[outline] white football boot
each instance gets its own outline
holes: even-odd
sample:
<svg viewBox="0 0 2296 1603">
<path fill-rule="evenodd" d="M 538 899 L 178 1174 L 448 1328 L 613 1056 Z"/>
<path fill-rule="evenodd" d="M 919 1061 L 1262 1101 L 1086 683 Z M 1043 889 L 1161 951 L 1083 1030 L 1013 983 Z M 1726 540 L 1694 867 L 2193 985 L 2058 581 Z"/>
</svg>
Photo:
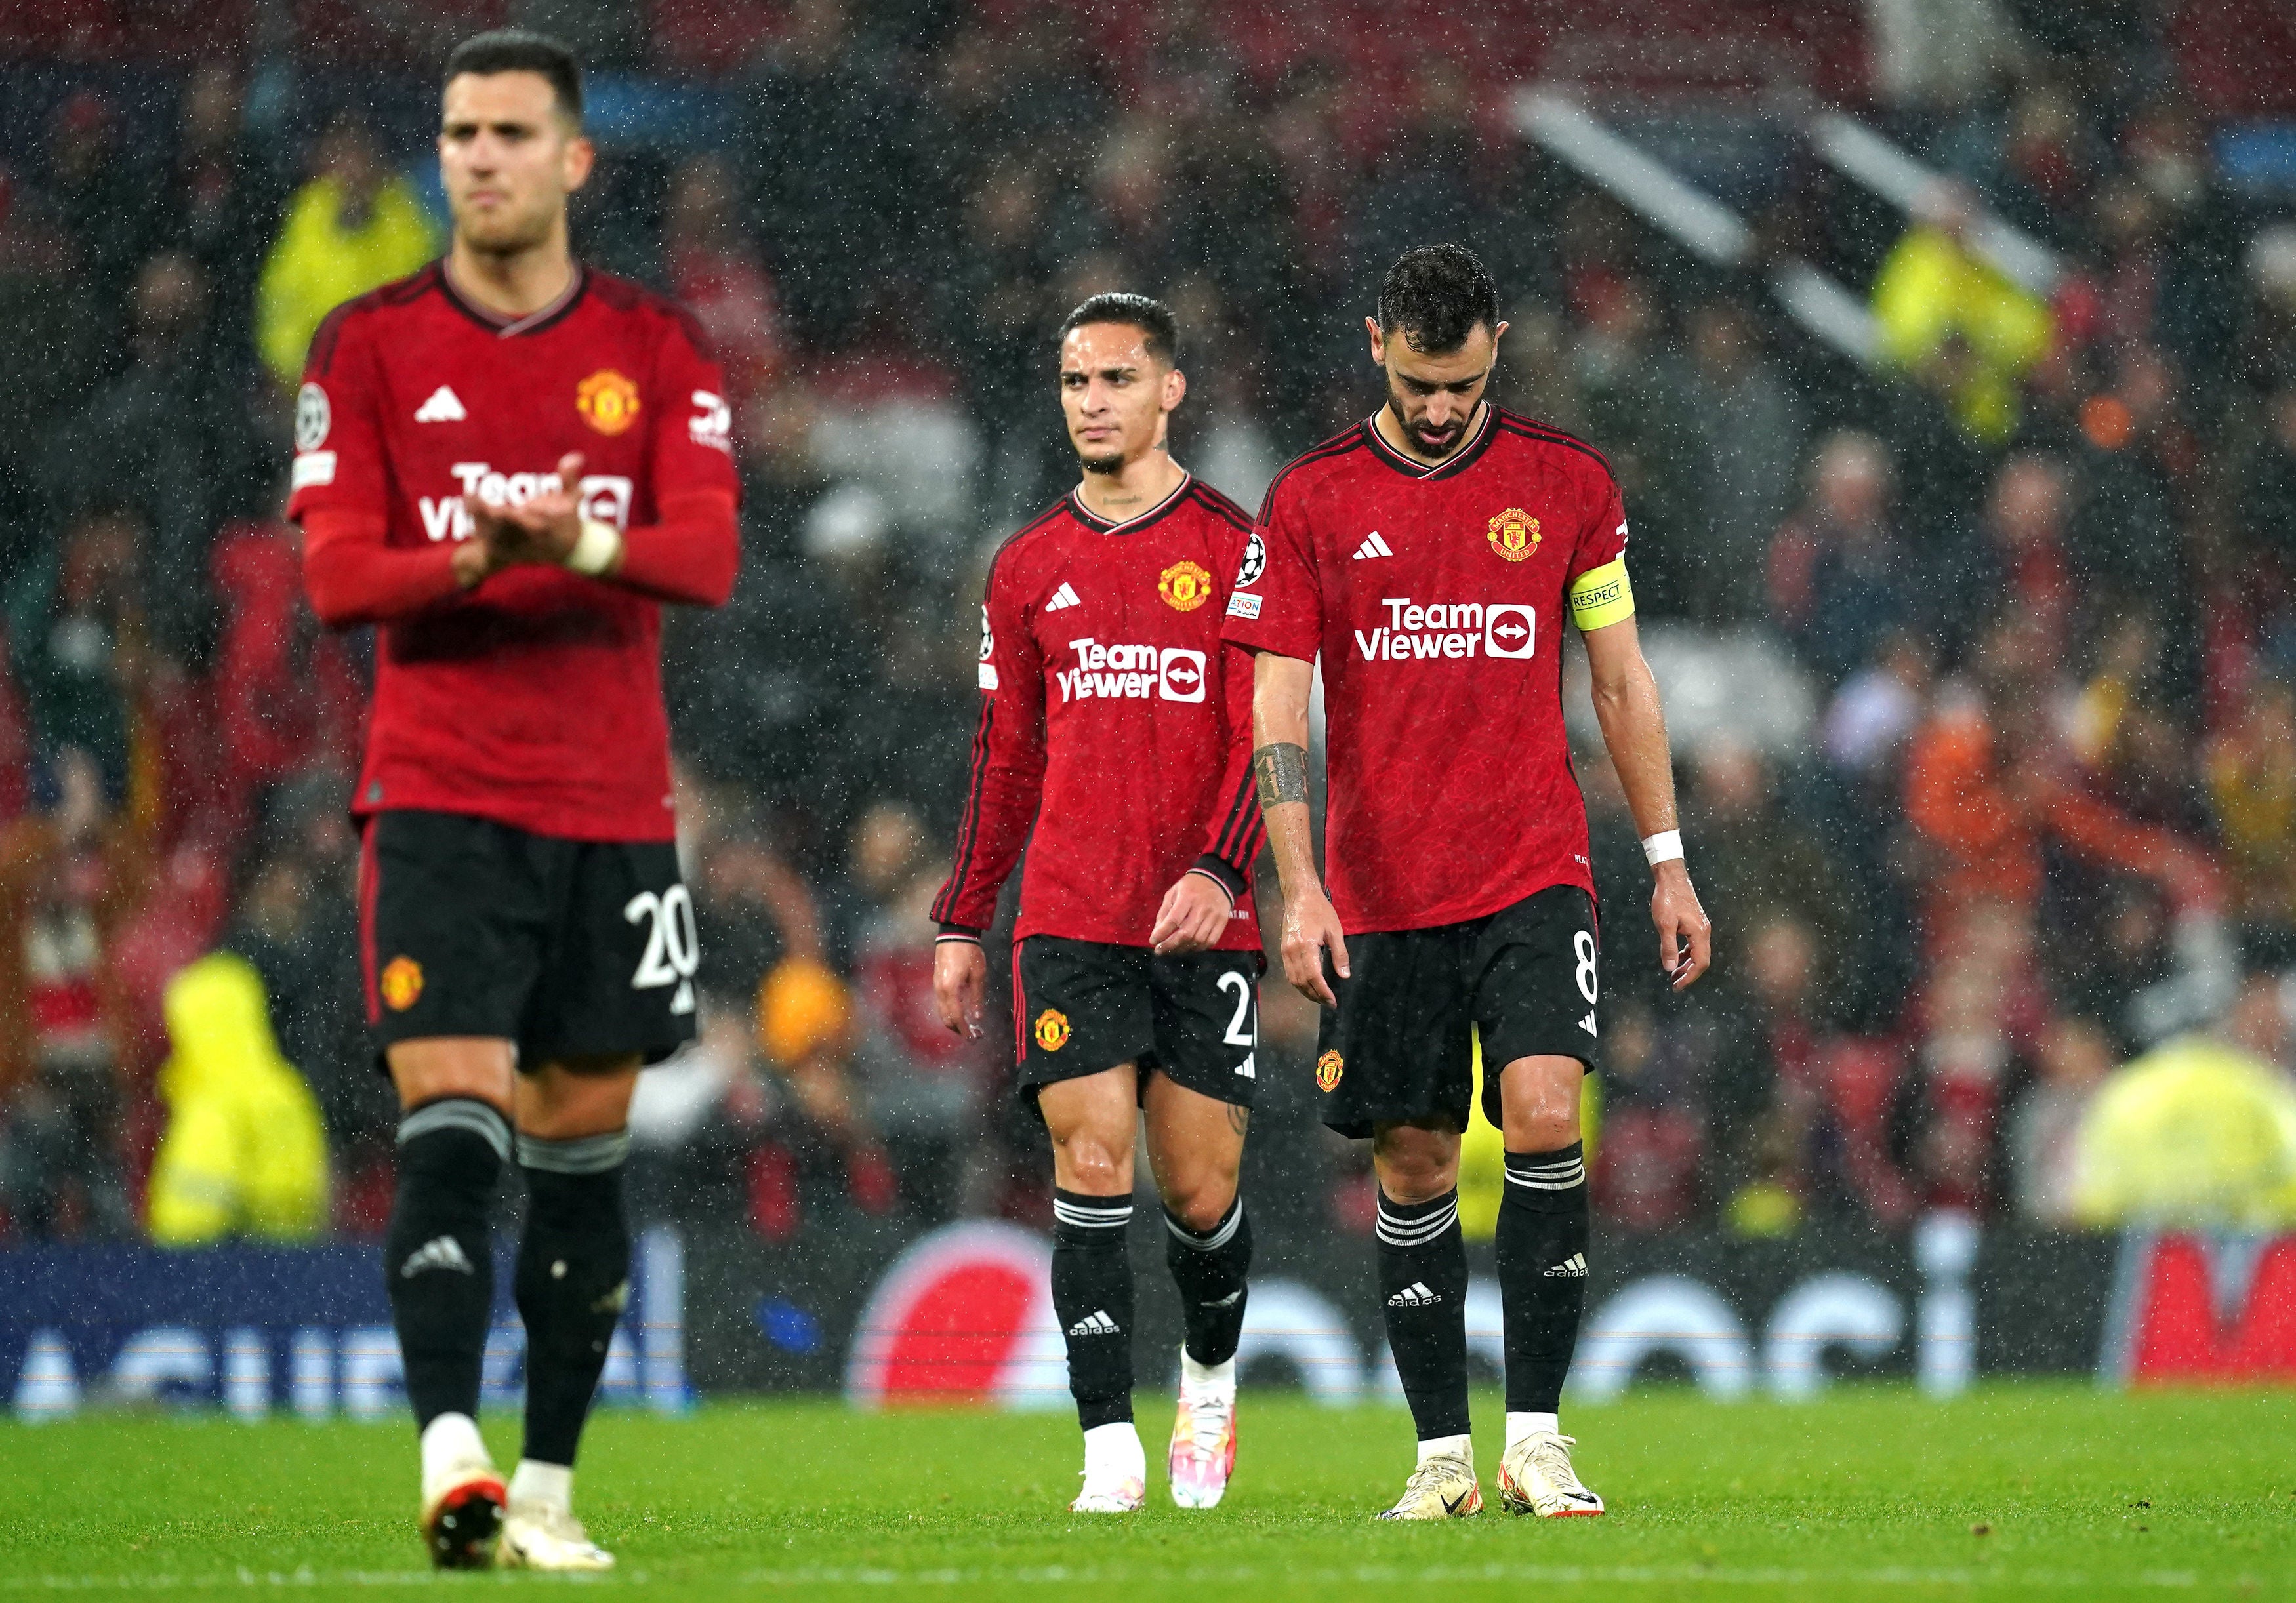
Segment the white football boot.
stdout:
<svg viewBox="0 0 2296 1603">
<path fill-rule="evenodd" d="M 582 1523 L 563 1505 L 537 1499 L 513 1499 L 510 1501 L 496 1551 L 499 1567 L 563 1572 L 594 1572 L 611 1570 L 617 1562 L 613 1555 L 591 1542 Z"/>
<path fill-rule="evenodd" d="M 426 1548 L 436 1568 L 486 1568 L 492 1563 L 494 1545 L 508 1499 L 504 1479 L 492 1463 L 475 1425 L 468 1416 L 450 1413 L 436 1418 L 422 1436 L 422 1528 Z"/>
<path fill-rule="evenodd" d="M 1569 1449 L 1576 1444 L 1575 1438 L 1541 1430 L 1523 1438 L 1504 1454 L 1497 1482 L 1502 1506 L 1509 1512 L 1550 1518 L 1601 1516 L 1606 1511 L 1601 1498 L 1580 1482 L 1571 1464 Z"/>
<path fill-rule="evenodd" d="M 1234 1469 L 1237 1447 L 1235 1378 L 1234 1361 L 1209 1369 L 1189 1361 L 1184 1348 L 1177 1411 L 1168 1458 L 1169 1488 L 1174 1503 L 1180 1508 L 1207 1509 L 1218 1506 Z"/>
<path fill-rule="evenodd" d="M 1134 1424 L 1128 1420 L 1095 1427 L 1085 1433 L 1086 1460 L 1081 1493 L 1070 1505 L 1070 1512 L 1087 1514 L 1122 1514 L 1140 1511 L 1145 1505 L 1145 1458 Z"/>
<path fill-rule="evenodd" d="M 1471 1450 L 1462 1452 L 1439 1452 L 1417 1464 L 1397 1503 L 1376 1517 L 1398 1520 L 1438 1520 L 1479 1514 L 1483 1505 Z"/>
</svg>

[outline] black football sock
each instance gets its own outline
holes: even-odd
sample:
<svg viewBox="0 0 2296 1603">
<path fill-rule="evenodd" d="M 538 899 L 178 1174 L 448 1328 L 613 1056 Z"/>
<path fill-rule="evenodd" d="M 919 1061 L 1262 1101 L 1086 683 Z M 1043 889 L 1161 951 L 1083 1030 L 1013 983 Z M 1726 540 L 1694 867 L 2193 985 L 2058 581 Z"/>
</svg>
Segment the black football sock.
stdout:
<svg viewBox="0 0 2296 1603">
<path fill-rule="evenodd" d="M 1054 1207 L 1055 1222 L 1051 1284 L 1054 1311 L 1065 1335 L 1071 1388 L 1083 1429 L 1131 1420 L 1133 1288 L 1128 1255 L 1128 1232 L 1133 1206 L 1129 1195 L 1096 1197 L 1055 1189 Z"/>
<path fill-rule="evenodd" d="M 404 1116 L 398 1134 L 398 1174 L 384 1251 L 385 1276 L 403 1361 L 406 1388 L 420 1429 L 445 1412 L 477 1415 L 484 1353 L 491 1317 L 494 1276 L 488 1215 L 496 1181 L 512 1146 L 509 1124 L 496 1108 L 473 1099 L 449 1097 L 424 1102 Z"/>
<path fill-rule="evenodd" d="M 1209 1366 L 1225 1362 L 1234 1356 L 1239 1342 L 1248 1296 L 1247 1278 L 1251 1255 L 1251 1234 L 1239 1195 L 1220 1221 L 1204 1234 L 1192 1231 L 1167 1211 L 1167 1262 L 1182 1299 L 1186 1332 L 1185 1352 L 1195 1362 Z"/>
<path fill-rule="evenodd" d="M 1397 1203 L 1380 1192 L 1376 1225 L 1379 1281 L 1388 1338 L 1421 1442 L 1467 1434 L 1470 1427 L 1464 1303 L 1469 1278 L 1463 1235 L 1457 1219 L 1456 1188 L 1430 1201 L 1410 1204 Z"/>
<path fill-rule="evenodd" d="M 1509 1412 L 1556 1413 L 1585 1306 L 1590 1208 L 1580 1142 L 1554 1152 L 1505 1154 L 1505 1186 L 1496 1228 L 1496 1269 L 1504 1312 L 1506 1408 Z"/>
<path fill-rule="evenodd" d="M 516 1147 L 529 1190 L 529 1214 L 516 1267 L 515 1296 L 527 1329 L 525 1459 L 570 1468 L 617 1323 L 627 1303 L 631 1244 L 622 1206 L 622 1166 L 629 1148 L 627 1131 L 578 1139 L 548 1141 L 521 1135 Z"/>
</svg>

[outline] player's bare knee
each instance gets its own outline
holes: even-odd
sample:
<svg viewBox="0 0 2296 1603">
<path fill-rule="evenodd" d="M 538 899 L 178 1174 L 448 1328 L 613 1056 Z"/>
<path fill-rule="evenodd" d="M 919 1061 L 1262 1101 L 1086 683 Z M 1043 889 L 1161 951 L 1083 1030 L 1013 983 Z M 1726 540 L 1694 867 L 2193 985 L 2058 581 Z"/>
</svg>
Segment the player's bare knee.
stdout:
<svg viewBox="0 0 2296 1603">
<path fill-rule="evenodd" d="M 1202 1234 L 1210 1231 L 1223 1223 L 1234 1201 L 1236 1190 L 1234 1175 L 1210 1172 L 1181 1178 L 1178 1182 L 1160 1189 L 1166 1212 L 1185 1229 Z"/>
<path fill-rule="evenodd" d="M 1053 1135 L 1058 1183 L 1064 1189 L 1090 1196 L 1107 1196 L 1130 1191 L 1132 1185 L 1132 1148 L 1129 1141 L 1119 1145 L 1098 1132 L 1072 1131 Z"/>
<path fill-rule="evenodd" d="M 1402 1125 L 1382 1130 L 1374 1137 L 1374 1165 L 1382 1189 L 1390 1199 L 1403 1204 L 1427 1201 L 1445 1194 L 1457 1183 L 1458 1138 L 1456 1133 Z"/>
</svg>

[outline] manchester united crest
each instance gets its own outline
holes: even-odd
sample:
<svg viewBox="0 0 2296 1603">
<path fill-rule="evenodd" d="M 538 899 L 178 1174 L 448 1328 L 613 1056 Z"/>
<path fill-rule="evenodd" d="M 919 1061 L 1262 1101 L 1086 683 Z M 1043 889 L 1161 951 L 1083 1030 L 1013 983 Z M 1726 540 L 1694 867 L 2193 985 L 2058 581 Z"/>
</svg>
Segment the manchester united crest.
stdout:
<svg viewBox="0 0 2296 1603">
<path fill-rule="evenodd" d="M 1340 1081 L 1343 1071 L 1343 1058 L 1337 1050 L 1327 1050 L 1319 1056 L 1316 1067 L 1316 1078 L 1318 1088 L 1326 1092 L 1332 1092 Z"/>
<path fill-rule="evenodd" d="M 404 1012 L 420 1000 L 425 978 L 421 965 L 410 956 L 399 955 L 392 959 L 381 970 L 378 986 L 382 1002 L 393 1011 Z"/>
<path fill-rule="evenodd" d="M 576 399 L 578 409 L 589 425 L 603 435 L 616 436 L 625 432 L 636 421 L 640 409 L 639 391 L 634 381 L 612 369 L 597 372 L 578 382 Z"/>
<path fill-rule="evenodd" d="M 1538 520 L 1519 509 L 1509 509 L 1494 517 L 1488 524 L 1488 537 L 1492 549 L 1502 558 L 1510 561 L 1521 561 L 1536 552 L 1541 538 Z"/>
<path fill-rule="evenodd" d="M 1167 604 L 1182 612 L 1193 611 L 1211 597 L 1212 582 L 1210 573 L 1197 562 L 1185 560 L 1162 571 L 1159 584 L 1159 593 Z"/>
<path fill-rule="evenodd" d="M 1046 1009 L 1037 1017 L 1033 1028 L 1034 1040 L 1046 1051 L 1057 1051 L 1066 1044 L 1071 1034 L 1070 1022 L 1064 1014 L 1055 1009 Z"/>
</svg>

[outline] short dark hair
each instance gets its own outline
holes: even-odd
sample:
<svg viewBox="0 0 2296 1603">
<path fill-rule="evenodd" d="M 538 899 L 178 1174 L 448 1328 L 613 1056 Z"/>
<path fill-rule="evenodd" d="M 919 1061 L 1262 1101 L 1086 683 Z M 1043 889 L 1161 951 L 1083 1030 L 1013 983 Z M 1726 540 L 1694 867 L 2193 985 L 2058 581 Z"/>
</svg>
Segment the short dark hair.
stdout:
<svg viewBox="0 0 2296 1603">
<path fill-rule="evenodd" d="M 1496 329 L 1497 321 L 1496 286 L 1479 258 L 1460 245 L 1443 243 L 1415 248 L 1401 255 L 1388 272 L 1378 296 L 1377 315 L 1383 335 L 1402 331 L 1412 349 L 1433 356 L 1459 350 L 1478 323 Z"/>
<path fill-rule="evenodd" d="M 486 76 L 518 71 L 537 73 L 550 82 L 561 110 L 578 127 L 583 118 L 583 93 L 579 64 L 571 50 L 556 39 L 534 31 L 505 28 L 477 35 L 461 43 L 447 58 L 442 85 L 465 74 Z"/>
<path fill-rule="evenodd" d="M 1178 364 L 1179 345 L 1177 323 L 1169 308 L 1155 299 L 1134 293 L 1111 291 L 1095 294 L 1077 307 L 1066 318 L 1056 334 L 1056 343 L 1063 342 L 1070 331 L 1091 323 L 1111 323 L 1132 326 L 1140 331 L 1148 356 L 1171 367 Z"/>
</svg>

